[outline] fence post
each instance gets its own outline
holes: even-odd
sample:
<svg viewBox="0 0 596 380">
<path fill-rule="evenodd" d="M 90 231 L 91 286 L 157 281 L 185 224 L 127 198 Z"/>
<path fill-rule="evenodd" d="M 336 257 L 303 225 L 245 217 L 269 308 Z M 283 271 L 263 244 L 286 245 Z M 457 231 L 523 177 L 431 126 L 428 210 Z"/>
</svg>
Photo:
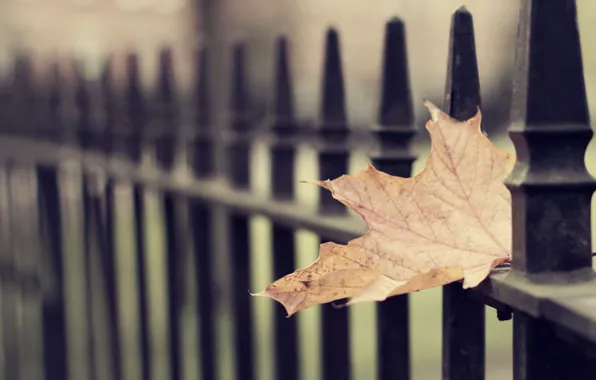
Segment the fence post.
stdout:
<svg viewBox="0 0 596 380">
<path fill-rule="evenodd" d="M 586 148 L 592 137 L 585 89 L 575 0 L 524 0 L 521 5 L 514 79 L 513 101 L 509 134 L 517 150 L 517 163 L 506 181 L 512 195 L 513 247 L 512 276 L 524 277 L 526 281 L 537 283 L 558 283 L 564 286 L 573 277 L 575 281 L 592 279 L 595 274 L 592 270 L 590 217 L 591 199 L 595 187 L 594 180 L 587 172 L 584 162 Z M 594 376 L 594 361 L 583 351 L 556 335 L 553 326 L 546 322 L 517 311 L 514 316 L 514 380 L 553 379 L 588 379 Z"/>
<path fill-rule="evenodd" d="M 276 44 L 274 108 L 271 129 L 273 140 L 271 151 L 271 177 L 272 195 L 275 200 L 290 201 L 294 200 L 294 191 L 295 175 L 294 170 L 296 137 L 298 132 L 298 125 L 294 116 L 293 99 L 287 48 L 288 43 L 286 37 L 278 37 Z M 287 319 L 285 309 L 280 305 L 275 305 L 274 323 L 275 327 L 275 379 L 297 380 L 299 376 L 297 324 L 296 318 Z M 272 235 L 274 278 L 280 278 L 294 271 L 295 264 L 295 231 L 291 228 L 273 223 Z"/>
<path fill-rule="evenodd" d="M 348 140 L 349 134 L 345 106 L 345 98 L 338 32 L 334 29 L 329 29 L 326 34 L 325 57 L 322 81 L 322 92 L 319 127 L 318 131 L 320 142 L 318 149 L 319 179 L 333 179 L 347 173 L 349 153 Z M 322 347 L 323 379 L 350 379 L 349 319 L 348 308 L 336 309 L 326 304 L 322 309 Z M 333 215 L 342 216 L 348 214 L 345 206 L 332 198 L 331 193 L 321 188 L 319 199 L 319 212 L 324 215 Z M 329 241 L 325 236 L 320 236 L 321 243 Z"/>
<path fill-rule="evenodd" d="M 460 281 L 443 286 L 443 352 L 442 375 L 444 380 L 483 380 L 485 373 L 485 308 L 484 304 L 472 298 L 469 291 L 463 289 Z M 475 47 L 474 29 L 472 16 L 463 6 L 454 13 L 452 20 L 446 88 L 443 110 L 456 120 L 464 121 L 474 116 L 481 105 L 481 97 L 478 70 Z"/>
<path fill-rule="evenodd" d="M 410 177 L 415 156 L 408 149 L 409 143 L 416 133 L 411 97 L 408 68 L 405 29 L 403 21 L 394 17 L 386 24 L 382 79 L 382 91 L 378 118 L 380 123 L 371 130 L 380 145 L 380 151 L 371 156 L 373 165 L 379 170 L 395 176 Z M 378 376 L 379 380 L 399 379 L 406 380 L 410 378 L 409 331 L 409 295 L 399 295 L 377 304 Z"/>
</svg>

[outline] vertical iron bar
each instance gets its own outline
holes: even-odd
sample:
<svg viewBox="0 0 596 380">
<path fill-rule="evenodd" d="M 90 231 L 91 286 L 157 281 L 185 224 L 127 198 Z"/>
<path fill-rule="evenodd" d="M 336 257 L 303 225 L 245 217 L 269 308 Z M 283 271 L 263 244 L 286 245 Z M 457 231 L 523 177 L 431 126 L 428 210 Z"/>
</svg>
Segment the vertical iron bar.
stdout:
<svg viewBox="0 0 596 380">
<path fill-rule="evenodd" d="M 167 192 L 163 195 L 166 237 L 168 307 L 168 315 L 170 347 L 170 375 L 172 380 L 181 378 L 182 373 L 181 332 L 180 328 L 182 303 L 184 296 L 182 292 L 186 289 L 182 286 L 185 271 L 181 270 L 181 259 L 185 253 L 187 240 L 186 215 L 187 209 L 180 207 L 187 204 L 183 198 L 179 198 L 173 193 Z M 160 50 L 159 62 L 158 87 L 156 97 L 157 115 L 147 130 L 147 137 L 149 141 L 154 142 L 156 163 L 162 170 L 172 170 L 176 162 L 176 152 L 178 133 L 182 132 L 179 127 L 178 106 L 176 99 L 176 90 L 174 78 L 172 50 L 168 48 Z"/>
<path fill-rule="evenodd" d="M 60 211 L 60 202 L 57 171 L 55 167 L 38 166 L 38 189 L 40 201 L 40 214 L 42 219 L 41 224 L 45 232 L 46 240 L 44 244 L 45 250 L 47 271 L 51 271 L 53 281 L 49 284 L 52 288 L 52 296 L 48 298 L 44 304 L 44 316 L 43 329 L 44 333 L 43 344 L 45 369 L 47 380 L 62 379 L 67 380 L 66 318 L 65 302 L 63 286 L 64 275 L 62 249 L 63 245 L 61 235 L 62 217 Z"/>
<path fill-rule="evenodd" d="M 319 178 L 324 179 L 333 179 L 347 173 L 349 148 L 348 143 L 349 130 L 347 123 L 343 77 L 338 32 L 334 29 L 329 29 L 326 36 L 325 57 L 322 88 L 322 99 L 319 130 L 320 144 L 318 155 L 319 169 Z M 322 307 L 322 350 L 323 380 L 337 379 L 350 380 L 349 318 L 348 309 L 344 308 L 338 309 L 332 308 L 329 304 Z M 347 210 L 341 203 L 334 200 L 328 191 L 321 189 L 319 201 L 319 213 L 326 215 L 345 215 Z M 330 240 L 321 235 L 319 242 L 323 243 Z"/>
<path fill-rule="evenodd" d="M 92 236 L 91 203 L 86 174 L 83 174 L 82 181 L 83 234 L 84 236 L 84 249 L 81 253 L 84 261 L 83 278 L 85 290 L 85 308 L 87 325 L 89 330 L 89 341 L 87 348 L 89 355 L 89 380 L 101 380 L 103 377 L 103 368 L 99 368 L 97 364 L 96 359 L 99 354 L 98 351 L 102 349 L 99 346 L 97 336 L 94 328 L 97 324 L 99 310 L 94 307 L 94 301 L 96 296 L 93 281 L 93 260 L 91 256 L 97 254 L 97 243 L 94 236 Z"/>
<path fill-rule="evenodd" d="M 402 19 L 393 18 L 386 25 L 381 102 L 379 113 L 379 124 L 372 131 L 380 145 L 380 152 L 371 156 L 373 165 L 378 169 L 394 176 L 409 177 L 415 157 L 409 150 L 408 145 L 416 132 L 412 105 L 407 56 L 405 28 Z M 378 379 L 382 380 L 395 379 L 406 380 L 410 378 L 409 329 L 409 295 L 399 295 L 377 304 Z"/>
<path fill-rule="evenodd" d="M 198 292 L 197 293 L 197 300 L 199 320 L 200 324 L 199 329 L 200 336 L 201 370 L 202 379 L 217 379 L 215 335 L 215 322 L 214 318 L 215 310 L 215 303 L 213 297 L 214 293 L 212 256 L 213 254 L 212 242 L 213 230 L 212 226 L 213 220 L 213 214 L 211 208 L 207 205 L 198 201 L 191 202 L 191 222 L 193 230 L 195 255 L 195 259 Z"/>
<path fill-rule="evenodd" d="M 99 297 L 101 292 L 106 301 L 105 310 L 107 325 L 102 328 L 101 334 L 106 334 L 105 327 L 108 337 L 108 344 L 107 349 L 109 364 L 113 368 L 102 368 L 101 372 L 108 374 L 110 379 L 118 380 L 121 378 L 119 326 L 117 303 L 116 278 L 115 272 L 114 243 L 112 234 L 113 212 L 113 183 L 109 181 L 105 183 L 100 183 L 101 179 L 97 177 L 95 173 L 89 173 L 86 181 L 87 213 L 87 224 L 89 260 L 95 268 L 91 268 L 100 274 L 102 287 L 98 289 L 94 287 L 93 297 Z M 98 314 L 104 310 L 93 310 Z"/>
<path fill-rule="evenodd" d="M 82 175 L 80 165 L 75 162 L 64 162 L 59 168 L 59 175 L 58 179 L 60 199 L 60 212 L 62 217 L 61 236 L 63 251 L 64 290 L 65 296 L 67 327 L 68 367 L 69 377 L 77 379 L 82 378 L 91 379 L 90 366 L 92 358 L 90 354 L 91 345 L 90 328 L 86 319 L 87 305 L 89 301 L 88 294 L 85 293 L 85 280 L 89 275 L 85 266 L 84 249 L 84 231 L 82 227 L 84 222 L 82 188 Z"/>
<path fill-rule="evenodd" d="M 110 359 L 113 366 L 113 375 L 115 380 L 122 378 L 122 337 L 119 316 L 116 253 L 117 242 L 114 232 L 117 202 L 116 192 L 116 181 L 108 178 L 101 184 L 102 188 L 98 189 L 99 194 L 103 191 L 103 198 L 95 197 L 92 204 L 92 209 L 97 229 L 101 268 L 104 281 L 104 290 L 106 298 L 108 329 L 110 336 L 110 345 L 109 349 Z M 94 127 L 91 136 L 95 141 L 94 147 L 98 152 L 102 152 L 107 155 L 111 154 L 112 134 L 114 123 L 115 94 L 113 90 L 111 66 L 111 60 L 109 57 L 104 63 L 99 83 L 99 95 L 100 103 L 98 108 L 102 111 L 99 118 L 92 120 Z"/>
<path fill-rule="evenodd" d="M 105 107 L 111 108 L 118 113 L 111 118 L 107 117 L 106 121 L 114 124 L 106 126 L 111 138 L 111 153 L 121 154 L 137 164 L 141 162 L 143 150 L 142 144 L 144 131 L 147 121 L 147 111 L 141 83 L 138 56 L 133 53 L 128 53 L 126 63 L 127 81 L 122 103 L 116 104 L 105 103 Z M 147 262 L 146 231 L 145 227 L 146 209 L 146 190 L 143 184 L 137 183 L 132 185 L 134 222 L 137 292 L 139 312 L 139 343 L 141 376 L 143 380 L 152 380 L 151 349 L 150 334 L 148 281 L 146 272 Z M 109 102 L 114 91 L 112 90 L 111 75 L 108 67 L 104 72 L 104 102 Z"/>
<path fill-rule="evenodd" d="M 11 203 L 12 203 L 9 180 L 10 167 L 7 163 L 3 162 L 0 168 L 0 234 L 2 251 L 0 255 L 2 270 L 0 281 L 2 296 L 0 300 L 2 345 L 0 353 L 2 354 L 3 371 L 2 376 L 6 379 L 20 379 L 21 374 L 20 367 L 19 343 L 18 330 L 19 324 L 18 310 L 20 306 L 20 299 L 19 290 L 15 283 L 13 273 L 15 266 L 15 259 L 12 245 L 13 233 L 13 227 L 11 221 Z"/>
<path fill-rule="evenodd" d="M 34 166 L 19 163 L 12 166 L 9 177 L 12 221 L 12 248 L 15 259 L 14 274 L 20 296 L 20 305 L 18 305 L 19 324 L 17 331 L 19 343 L 20 375 L 22 379 L 45 378 L 43 362 L 43 350 L 42 346 L 43 332 L 43 309 L 42 272 L 40 234 L 38 229 L 37 186 Z"/>
<path fill-rule="evenodd" d="M 228 33 L 224 18 L 225 14 L 224 9 L 224 4 L 216 0 L 199 0 L 197 9 L 200 13 L 200 24 L 201 28 L 200 32 L 209 47 L 209 52 L 207 59 L 210 70 L 210 74 L 207 78 L 206 88 L 209 88 L 209 101 L 208 108 L 213 126 L 218 126 L 222 115 L 227 112 L 227 106 L 225 101 L 229 86 L 228 63 L 227 56 L 228 50 L 226 41 Z M 222 171 L 223 165 L 222 155 L 225 155 L 225 151 L 222 146 L 221 141 L 214 141 L 212 149 L 214 153 L 213 162 L 218 171 Z"/>
<path fill-rule="evenodd" d="M 146 207 L 145 190 L 142 184 L 135 184 L 133 187 L 133 197 L 135 220 L 135 235 L 137 278 L 137 283 L 139 306 L 139 323 L 141 363 L 142 380 L 152 380 L 150 357 L 150 343 L 148 299 L 148 284 L 146 270 L 146 254 L 147 254 L 144 222 L 146 215 Z"/>
<path fill-rule="evenodd" d="M 115 188 L 116 184 L 113 179 L 108 179 L 104 185 L 104 197 L 103 204 L 98 201 L 94 204 L 96 217 L 103 216 L 96 222 L 101 229 L 98 234 L 102 238 L 101 262 L 103 271 L 105 291 L 107 297 L 108 319 L 108 331 L 111 335 L 110 345 L 110 351 L 113 368 L 114 380 L 120 380 L 122 377 L 122 370 L 121 337 L 119 320 L 117 276 L 116 271 L 116 242 L 114 232 L 115 221 L 116 215 L 114 211 L 118 206 L 116 203 Z"/>
<path fill-rule="evenodd" d="M 235 343 L 236 372 L 238 380 L 251 380 L 255 377 L 253 371 L 254 367 L 252 309 L 250 297 L 247 297 L 249 287 L 250 261 L 250 232 L 249 219 L 243 215 L 232 213 L 229 217 L 230 235 L 233 239 L 231 243 L 231 250 L 233 262 L 231 270 L 234 283 L 232 290 L 233 294 L 232 300 L 234 313 Z"/>
<path fill-rule="evenodd" d="M 288 61 L 287 42 L 286 37 L 280 37 L 277 41 L 274 110 L 273 114 L 274 120 L 270 130 L 275 140 L 271 149 L 271 173 L 272 195 L 275 200 L 294 200 L 294 182 L 295 148 L 298 126 L 294 116 L 290 72 Z M 295 380 L 299 378 L 297 324 L 296 318 L 287 319 L 285 309 L 277 303 L 274 316 L 275 332 L 275 375 L 277 379 Z M 294 271 L 295 263 L 295 233 L 293 229 L 274 223 L 272 236 L 273 242 L 273 256 L 274 278 L 280 278 Z"/>
<path fill-rule="evenodd" d="M 469 291 L 464 290 L 460 282 L 456 282 L 443 286 L 443 348 L 442 379 L 447 380 L 483 380 L 485 375 L 485 305 L 471 297 Z M 454 13 L 452 19 L 447 78 L 443 110 L 457 120 L 464 121 L 473 117 L 481 105 L 481 99 L 478 70 L 475 48 L 473 17 L 463 6 Z"/>
<path fill-rule="evenodd" d="M 522 0 L 520 11 L 511 118 L 509 133 L 517 152 L 517 162 L 505 183 L 511 192 L 513 233 L 513 251 L 512 276 L 525 277 L 525 281 L 536 282 L 552 281 L 558 278 L 563 281 L 571 276 L 577 281 L 593 279 L 594 273 L 592 268 L 590 210 L 592 195 L 595 189 L 595 181 L 586 169 L 584 159 L 586 149 L 592 137 L 585 88 L 575 0 Z M 534 319 L 522 313 L 516 313 L 514 319 L 514 380 L 557 379 L 584 379 L 593 378 L 593 359 L 585 352 L 573 348 L 561 338 L 555 336 L 552 327 L 544 321 Z"/>
<path fill-rule="evenodd" d="M 230 230 L 231 241 L 230 245 L 232 266 L 231 271 L 233 280 L 232 295 L 233 308 L 234 312 L 236 361 L 237 365 L 236 373 L 239 380 L 252 380 L 254 376 L 253 332 L 251 300 L 247 295 L 250 284 L 250 220 L 248 216 L 230 212 L 228 221 Z M 239 43 L 234 46 L 231 98 L 230 140 L 227 153 L 228 163 L 228 178 L 232 186 L 237 189 L 250 190 L 251 149 L 250 134 L 252 127 L 248 112 L 248 100 L 245 85 L 245 62 L 244 53 L 245 47 L 243 43 Z"/>
<path fill-rule="evenodd" d="M 213 273 L 213 209 L 207 204 L 198 200 L 191 200 L 189 204 L 190 210 L 190 220 L 194 238 L 193 243 L 195 258 L 195 274 L 197 278 L 197 303 L 200 326 L 199 327 L 199 351 L 201 355 L 201 367 L 200 371 L 203 379 L 213 379 L 217 378 L 215 347 L 215 311 Z M 211 93 L 209 89 L 209 64 L 207 47 L 203 47 L 199 53 L 196 89 L 196 103 L 197 107 L 196 122 L 197 126 L 194 137 L 194 144 L 191 150 L 192 158 L 190 162 L 191 171 L 197 178 L 202 179 L 213 176 L 215 172 L 214 160 L 215 145 L 212 115 L 209 102 Z"/>
<path fill-rule="evenodd" d="M 36 171 L 38 184 L 37 189 L 39 221 L 39 226 L 43 240 L 42 246 L 43 264 L 48 275 L 46 285 L 48 289 L 43 308 L 43 357 L 46 376 L 46 380 L 62 379 L 68 380 L 68 368 L 66 305 L 66 301 L 64 289 L 64 273 L 62 233 L 63 219 L 61 213 L 58 168 L 52 166 L 38 165 Z M 47 113 L 47 118 L 42 124 L 44 129 L 40 131 L 40 138 L 60 143 L 62 135 L 63 116 L 61 107 L 62 95 L 61 75 L 59 66 L 56 62 L 52 68 L 52 78 L 49 93 Z"/>
<path fill-rule="evenodd" d="M 165 221 L 166 239 L 167 271 L 167 279 L 169 338 L 170 366 L 170 376 L 172 380 L 180 379 L 182 374 L 181 345 L 181 331 L 180 327 L 181 321 L 180 315 L 183 297 L 181 284 L 183 284 L 183 272 L 181 269 L 181 257 L 183 253 L 185 236 L 180 236 L 186 225 L 180 212 L 183 211 L 180 207 L 185 200 L 177 197 L 174 193 L 166 192 L 163 199 Z"/>
</svg>

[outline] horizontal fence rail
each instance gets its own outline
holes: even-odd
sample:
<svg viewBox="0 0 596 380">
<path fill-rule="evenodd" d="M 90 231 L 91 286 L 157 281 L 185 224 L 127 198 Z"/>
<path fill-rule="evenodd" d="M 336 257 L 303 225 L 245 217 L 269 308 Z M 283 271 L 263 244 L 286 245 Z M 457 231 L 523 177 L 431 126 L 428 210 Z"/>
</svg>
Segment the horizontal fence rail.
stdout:
<svg viewBox="0 0 596 380">
<path fill-rule="evenodd" d="M 160 51 L 156 90 L 151 94 L 141 83 L 138 57 L 130 53 L 126 59 L 126 82 L 116 84 L 111 57 L 96 82 L 83 77 L 81 65 L 74 65 L 70 76 L 56 63 L 45 87 L 34 82 L 29 57 L 17 56 L 11 77 L 3 80 L 0 122 L 0 228 L 2 252 L 0 266 L 0 378 L 14 380 L 218 379 L 225 376 L 243 380 L 257 379 L 254 299 L 248 293 L 253 272 L 251 218 L 259 214 L 271 220 L 270 246 L 275 279 L 296 270 L 297 230 L 313 231 L 321 242 L 346 242 L 366 232 L 365 225 L 323 190 L 315 207 L 300 204 L 295 190 L 298 147 L 307 140 L 315 145 L 320 179 L 335 178 L 348 172 L 352 132 L 346 107 L 340 33 L 331 27 L 325 37 L 320 109 L 313 136 L 294 113 L 289 37 L 276 39 L 273 99 L 265 124 L 254 117 L 245 69 L 246 42 L 232 45 L 228 116 L 223 124 L 212 103 L 212 45 L 197 50 L 191 128 L 186 127 L 182 110 L 183 96 L 177 92 L 172 51 Z M 511 267 L 498 267 L 479 287 L 464 291 L 460 281 L 442 289 L 442 376 L 443 380 L 485 379 L 485 304 L 496 309 L 499 320 L 513 319 L 514 380 L 596 378 L 596 280 L 592 269 L 590 207 L 595 182 L 584 166 L 584 154 L 591 136 L 574 0 L 523 0 L 520 13 L 510 135 L 517 150 L 517 164 L 506 182 L 513 198 L 513 261 Z M 369 156 L 375 167 L 391 175 L 410 177 L 415 158 L 408 145 L 420 130 L 415 126 L 409 75 L 404 21 L 395 17 L 386 23 L 378 123 L 369 129 L 378 146 Z M 443 110 L 456 120 L 467 120 L 482 106 L 472 16 L 463 6 L 453 14 Z M 376 305 L 377 372 L 377 379 L 411 379 L 410 297 L 400 294 Z M 357 379 L 352 370 L 349 309 L 321 306 L 321 379 Z M 273 310 L 273 379 L 305 379 L 306 369 L 300 357 L 299 323 L 276 304 Z M 269 197 L 251 192 L 252 151 L 257 134 L 268 134 L 271 189 Z M 218 365 L 222 351 L 217 332 L 224 322 L 216 312 L 224 301 L 231 305 L 232 365 Z M 214 262 L 223 251 L 229 252 L 229 289 L 220 289 Z"/>
</svg>

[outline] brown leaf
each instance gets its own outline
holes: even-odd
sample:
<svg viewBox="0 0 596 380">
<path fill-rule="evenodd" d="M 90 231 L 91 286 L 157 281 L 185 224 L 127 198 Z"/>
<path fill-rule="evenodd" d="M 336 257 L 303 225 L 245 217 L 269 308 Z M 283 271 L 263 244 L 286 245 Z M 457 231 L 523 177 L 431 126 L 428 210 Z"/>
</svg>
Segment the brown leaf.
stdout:
<svg viewBox="0 0 596 380">
<path fill-rule="evenodd" d="M 290 315 L 310 306 L 350 297 L 350 303 L 365 301 L 382 301 L 388 297 L 442 285 L 462 279 L 464 288 L 476 287 L 496 265 L 511 260 L 511 209 L 510 194 L 503 182 L 515 163 L 515 154 L 495 147 L 480 131 L 481 113 L 465 122 L 455 121 L 427 101 L 426 106 L 431 114 L 431 120 L 425 125 L 431 136 L 431 153 L 424 170 L 412 178 L 395 177 L 376 170 L 372 165 L 353 176 L 345 175 L 332 181 L 316 183 L 331 191 L 334 197 L 360 215 L 370 228 L 366 234 L 343 245 L 332 243 L 321 244 L 319 257 L 312 265 L 281 278 L 256 295 L 270 297 L 282 303 Z"/>
</svg>

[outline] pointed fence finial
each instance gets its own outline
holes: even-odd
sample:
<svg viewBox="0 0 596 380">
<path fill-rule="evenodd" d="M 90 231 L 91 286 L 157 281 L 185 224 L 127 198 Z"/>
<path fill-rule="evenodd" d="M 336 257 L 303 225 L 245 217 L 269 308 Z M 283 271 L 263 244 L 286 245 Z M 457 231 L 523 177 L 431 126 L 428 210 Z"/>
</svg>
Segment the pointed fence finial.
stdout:
<svg viewBox="0 0 596 380">
<path fill-rule="evenodd" d="M 349 147 L 348 142 L 350 131 L 348 127 L 345 106 L 345 98 L 343 77 L 338 33 L 335 29 L 331 28 L 326 32 L 324 64 L 322 74 L 322 89 L 320 118 L 318 127 L 319 147 L 319 177 L 323 179 L 333 179 L 347 173 Z M 321 188 L 319 202 L 319 212 L 340 215 L 345 213 L 346 209 L 341 203 L 334 200 L 328 191 Z"/>
<path fill-rule="evenodd" d="M 63 128 L 62 123 L 63 119 L 62 118 L 62 74 L 58 63 L 54 62 L 51 66 L 50 73 L 50 80 L 48 92 L 48 116 L 46 120 L 42 121 L 42 126 L 43 130 L 40 137 L 43 139 L 47 139 L 53 141 L 59 140 L 60 130 Z"/>
<path fill-rule="evenodd" d="M 126 73 L 127 75 L 124 99 L 125 106 L 123 111 L 124 121 L 124 125 L 120 125 L 117 132 L 119 144 L 127 155 L 134 161 L 139 161 L 141 158 L 141 140 L 143 136 L 146 119 L 146 112 L 141 80 L 138 58 L 137 54 L 133 53 L 128 53 L 126 60 Z"/>
<path fill-rule="evenodd" d="M 113 67 L 112 57 L 108 56 L 104 61 L 102 67 L 100 78 L 100 85 L 103 103 L 105 112 L 110 114 L 109 116 L 113 116 L 113 109 L 115 101 L 114 96 L 116 95 L 115 92 L 113 80 Z"/>
<path fill-rule="evenodd" d="M 289 68 L 287 53 L 287 40 L 285 36 L 281 36 L 277 39 L 276 48 L 276 55 L 275 90 L 275 109 L 274 116 L 277 122 L 281 124 L 290 123 L 294 123 L 294 112 L 292 98 L 292 91 Z"/>
<path fill-rule="evenodd" d="M 523 0 L 520 14 L 514 80 L 513 101 L 509 133 L 517 152 L 517 162 L 506 183 L 512 194 L 513 218 L 513 270 L 526 275 L 530 279 L 582 270 L 587 279 L 594 276 L 592 269 L 590 214 L 592 194 L 596 188 L 594 180 L 585 167 L 585 152 L 593 134 L 590 125 L 583 73 L 581 47 L 577 21 L 576 2 L 571 0 Z"/>
<path fill-rule="evenodd" d="M 83 149 L 90 149 L 94 140 L 91 134 L 91 102 L 88 85 L 88 82 L 83 70 L 84 63 L 77 60 L 74 64 L 75 88 L 75 101 L 77 120 L 77 133 L 79 137 L 79 143 Z"/>
<path fill-rule="evenodd" d="M 391 126 L 402 125 L 411 125 L 413 122 L 413 112 L 408 68 L 406 42 L 404 23 L 401 19 L 394 17 L 386 24 L 382 79 L 382 87 L 381 104 L 379 112 L 379 124 Z"/>
<path fill-rule="evenodd" d="M 128 117 L 134 120 L 139 120 L 144 118 L 144 104 L 142 90 L 139 64 L 137 54 L 131 53 L 127 55 L 126 66 L 126 90 L 125 88 L 127 111 Z"/>
<path fill-rule="evenodd" d="M 229 128 L 230 134 L 229 157 L 227 172 L 228 177 L 235 188 L 242 189 L 247 189 L 250 185 L 250 154 L 252 121 L 250 117 L 248 95 L 246 87 L 245 68 L 245 43 L 241 41 L 234 44 L 232 54 L 232 78 L 230 100 L 231 98 Z"/>
<path fill-rule="evenodd" d="M 198 66 L 196 70 L 196 85 L 195 89 L 196 93 L 196 105 L 197 109 L 196 118 L 199 129 L 200 128 L 209 126 L 211 121 L 210 119 L 209 88 L 209 51 L 207 46 L 203 46 L 198 50 L 196 62 Z"/>
<path fill-rule="evenodd" d="M 78 61 L 74 65 L 75 83 L 75 103 L 79 113 L 79 117 L 84 117 L 88 116 L 90 108 L 90 96 L 88 86 L 87 79 L 83 72 L 83 63 Z"/>
<path fill-rule="evenodd" d="M 453 14 L 452 19 L 449 52 L 447 78 L 444 102 L 443 107 L 443 111 L 458 120 L 463 121 L 471 118 L 477 113 L 478 107 L 481 107 L 481 99 L 478 68 L 476 54 L 473 19 L 471 14 L 463 5 Z"/>
<path fill-rule="evenodd" d="M 211 94 L 209 90 L 209 48 L 203 45 L 197 52 L 196 67 L 195 76 L 196 80 L 195 93 L 196 109 L 195 118 L 196 123 L 192 145 L 190 149 L 190 166 L 194 174 L 198 178 L 205 178 L 213 175 L 215 170 L 214 143 L 214 134 L 212 125 L 209 99 Z"/>
<path fill-rule="evenodd" d="M 233 45 L 232 67 L 231 110 L 234 118 L 238 121 L 242 119 L 246 116 L 248 109 L 248 100 L 246 90 L 245 65 L 245 42 L 239 42 Z"/>
<path fill-rule="evenodd" d="M 275 71 L 275 95 L 272 113 L 272 120 L 271 132 L 274 138 L 272 146 L 272 163 L 271 180 L 273 196 L 279 199 L 292 199 L 294 192 L 294 185 L 295 181 L 294 174 L 295 147 L 297 143 L 296 139 L 298 127 L 294 114 L 292 94 L 292 88 L 288 58 L 288 44 L 286 36 L 279 36 L 276 42 Z"/>
<path fill-rule="evenodd" d="M 167 104 L 173 103 L 175 96 L 173 66 L 173 57 L 171 49 L 167 47 L 165 47 L 160 50 L 159 57 L 158 91 L 158 97 L 160 102 Z"/>
<path fill-rule="evenodd" d="M 321 120 L 323 123 L 336 124 L 345 123 L 347 119 L 345 107 L 345 93 L 343 75 L 340 53 L 339 38 L 338 33 L 334 28 L 330 28 L 327 32 L 326 37 L 325 53 L 323 73 L 322 103 L 321 106 Z"/>
<path fill-rule="evenodd" d="M 13 80 L 10 92 L 12 103 L 11 109 L 12 121 L 8 127 L 9 131 L 20 134 L 27 134 L 33 132 L 36 112 L 34 111 L 35 105 L 35 92 L 33 88 L 33 67 L 29 56 L 23 53 L 19 53 L 15 59 L 13 69 Z"/>
<path fill-rule="evenodd" d="M 161 49 L 159 56 L 159 67 L 157 97 L 157 104 L 155 104 L 156 118 L 155 122 L 150 124 L 146 136 L 154 145 L 157 164 L 163 169 L 170 170 L 174 167 L 176 158 L 176 138 L 180 128 L 178 114 L 178 105 L 176 101 L 176 89 L 174 77 L 173 56 L 170 48 L 166 47 Z"/>
<path fill-rule="evenodd" d="M 103 148 L 105 154 L 109 154 L 112 150 L 112 146 L 114 137 L 113 134 L 115 125 L 116 109 L 117 100 L 115 99 L 116 95 L 113 82 L 113 67 L 112 57 L 108 56 L 104 61 L 102 67 L 100 79 L 100 96 L 102 105 L 103 115 L 104 141 Z"/>
<path fill-rule="evenodd" d="M 408 145 L 415 134 L 414 120 L 408 68 L 405 29 L 403 21 L 395 16 L 386 23 L 385 42 L 383 57 L 383 69 L 381 83 L 382 88 L 379 112 L 379 124 L 371 129 L 380 147 L 380 152 L 371 156 L 373 163 L 377 169 L 392 175 L 407 177 L 411 175 L 412 164 L 415 159 L 414 155 L 410 153 Z"/>
</svg>

